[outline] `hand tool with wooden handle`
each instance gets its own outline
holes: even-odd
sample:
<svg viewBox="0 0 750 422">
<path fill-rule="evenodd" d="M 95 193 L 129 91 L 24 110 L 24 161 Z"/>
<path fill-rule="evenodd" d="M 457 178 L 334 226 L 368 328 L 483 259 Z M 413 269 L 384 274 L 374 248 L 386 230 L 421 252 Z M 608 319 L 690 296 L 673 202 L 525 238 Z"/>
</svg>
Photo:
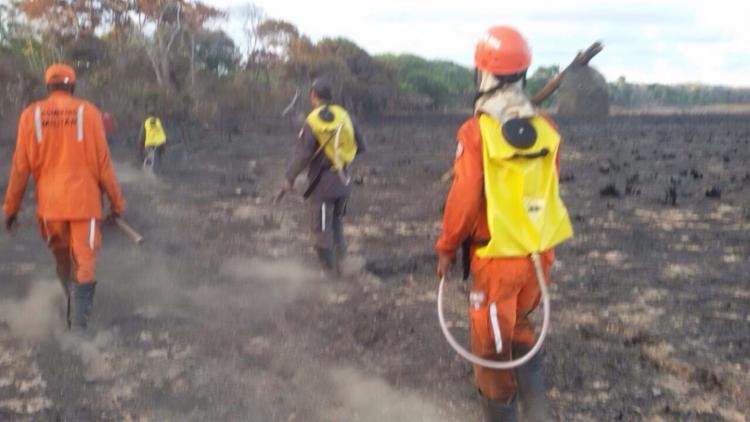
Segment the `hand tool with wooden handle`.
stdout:
<svg viewBox="0 0 750 422">
<path fill-rule="evenodd" d="M 125 233 L 127 237 L 131 239 L 134 243 L 139 244 L 143 243 L 144 238 L 124 220 L 120 217 L 115 217 L 114 222 L 120 230 L 121 230 Z"/>
</svg>

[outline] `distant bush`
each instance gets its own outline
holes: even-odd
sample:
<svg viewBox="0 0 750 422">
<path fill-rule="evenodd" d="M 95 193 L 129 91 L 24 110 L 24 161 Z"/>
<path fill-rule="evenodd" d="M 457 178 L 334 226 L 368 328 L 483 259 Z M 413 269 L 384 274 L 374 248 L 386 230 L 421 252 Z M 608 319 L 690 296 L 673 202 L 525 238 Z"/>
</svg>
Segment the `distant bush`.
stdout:
<svg viewBox="0 0 750 422">
<path fill-rule="evenodd" d="M 616 81 L 609 84 L 611 104 L 626 107 L 659 106 L 692 106 L 716 104 L 750 104 L 750 89 L 746 89 L 717 86 L 711 86 L 699 84 L 683 84 L 675 85 L 653 84 L 636 84 L 627 82 L 623 76 Z"/>
<path fill-rule="evenodd" d="M 429 61 L 413 55 L 393 55 L 388 54 L 377 56 L 377 59 L 394 67 L 398 75 L 399 88 L 404 92 L 411 95 L 417 104 L 406 104 L 413 106 L 421 106 L 426 109 L 439 110 L 462 108 L 469 107 L 474 89 L 472 71 L 464 67 L 448 61 Z"/>
</svg>

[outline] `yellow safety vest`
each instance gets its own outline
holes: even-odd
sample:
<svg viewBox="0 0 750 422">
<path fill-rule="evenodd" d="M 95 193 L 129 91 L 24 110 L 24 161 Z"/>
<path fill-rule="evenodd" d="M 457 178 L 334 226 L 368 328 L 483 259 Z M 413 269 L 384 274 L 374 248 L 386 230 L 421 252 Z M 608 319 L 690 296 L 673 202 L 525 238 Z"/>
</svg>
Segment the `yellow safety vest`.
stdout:
<svg viewBox="0 0 750 422">
<path fill-rule="evenodd" d="M 346 110 L 339 106 L 335 105 L 329 105 L 329 110 L 334 116 L 334 120 L 329 122 L 322 119 L 319 114 L 325 106 L 318 107 L 308 115 L 306 122 L 311 128 L 316 139 L 320 145 L 326 143 L 323 151 L 326 155 L 332 164 L 332 170 L 336 171 L 345 167 L 354 160 L 357 153 L 357 146 L 352 122 Z"/>
<path fill-rule="evenodd" d="M 149 116 L 144 123 L 145 133 L 145 147 L 148 148 L 157 147 L 166 144 L 166 135 L 163 129 L 160 119 L 156 117 Z"/>
<path fill-rule="evenodd" d="M 483 148 L 484 186 L 487 205 L 487 216 L 491 239 L 487 245 L 476 250 L 479 257 L 517 257 L 547 250 L 571 237 L 573 232 L 568 213 L 559 195 L 559 186 L 555 162 L 560 142 L 560 135 L 543 117 L 535 116 L 528 121 L 538 134 L 532 146 L 525 149 L 516 148 L 507 141 L 502 131 L 502 125 L 493 117 L 483 114 L 479 119 Z"/>
</svg>

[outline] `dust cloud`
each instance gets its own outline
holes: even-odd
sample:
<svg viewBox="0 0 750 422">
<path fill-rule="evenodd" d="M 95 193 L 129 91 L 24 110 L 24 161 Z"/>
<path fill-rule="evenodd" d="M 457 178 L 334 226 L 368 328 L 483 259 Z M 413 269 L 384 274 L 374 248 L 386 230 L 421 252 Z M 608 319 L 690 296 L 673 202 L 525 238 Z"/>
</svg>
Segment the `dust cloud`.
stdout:
<svg viewBox="0 0 750 422">
<path fill-rule="evenodd" d="M 107 331 L 99 331 L 93 339 L 87 339 L 65 332 L 56 333 L 55 338 L 59 342 L 61 349 L 78 356 L 81 360 L 84 371 L 83 376 L 86 381 L 101 381 L 114 379 L 118 374 L 115 372 L 113 363 L 114 357 L 111 351 L 114 347 L 115 339 L 114 335 Z"/>
<path fill-rule="evenodd" d="M 0 300 L 0 321 L 4 321 L 10 328 L 12 334 L 16 337 L 33 342 L 41 342 L 50 335 L 57 324 L 62 328 L 60 317 L 64 300 L 62 290 L 55 281 L 40 281 L 32 284 L 26 297 L 16 301 L 6 299 Z"/>
<path fill-rule="evenodd" d="M 235 279 L 243 282 L 252 288 L 271 296 L 270 300 L 274 302 L 292 300 L 298 296 L 306 285 L 313 281 L 317 273 L 301 263 L 292 259 L 270 260 L 263 260 L 256 258 L 234 258 L 225 262 L 223 266 L 223 272 Z"/>
<path fill-rule="evenodd" d="M 119 283 L 111 283 L 109 294 L 121 298 L 130 298 L 125 301 L 136 305 L 135 312 L 153 317 L 162 314 L 175 314 L 182 317 L 189 317 L 194 311 L 190 305 L 189 292 L 185 288 L 181 288 L 180 283 L 184 276 L 178 271 L 164 264 L 169 260 L 159 259 L 139 263 L 137 266 L 128 266 L 118 262 L 118 267 L 110 267 L 105 270 L 113 278 L 123 280 Z"/>
<path fill-rule="evenodd" d="M 434 421 L 443 419 L 440 415 L 436 406 L 416 393 L 398 391 L 379 378 L 368 377 L 354 369 L 332 369 L 331 376 L 336 394 L 343 404 L 345 415 L 341 415 L 342 420 L 349 420 L 365 422 L 389 421 Z"/>
<path fill-rule="evenodd" d="M 65 329 L 64 316 L 64 310 L 65 304 L 63 292 L 56 281 L 39 281 L 32 284 L 27 295 L 19 300 L 0 300 L 0 320 L 7 324 L 13 337 L 38 344 L 50 339 L 58 342 L 62 350 L 68 351 L 80 357 L 86 372 L 84 376 L 87 380 L 104 379 L 109 379 L 111 371 L 110 355 L 103 351 L 113 344 L 113 334 L 103 331 L 98 333 L 94 339 L 88 340 L 72 335 Z"/>
<path fill-rule="evenodd" d="M 161 315 L 171 315 L 190 320 L 196 319 L 205 320 L 208 315 L 212 321 L 219 315 L 236 314 L 240 309 L 243 313 L 264 314 L 276 308 L 293 302 L 309 291 L 311 284 L 322 294 L 325 288 L 318 273 L 307 268 L 300 262 L 289 259 L 276 260 L 244 257 L 229 258 L 219 265 L 218 271 L 205 278 L 180 265 L 167 265 L 174 260 L 160 254 L 150 254 L 129 259 L 111 260 L 108 256 L 103 259 L 100 272 L 120 282 L 108 283 L 105 294 L 110 298 L 127 298 L 124 302 L 136 304 L 135 313 L 151 318 Z M 134 250 L 132 254 L 141 254 Z"/>
<path fill-rule="evenodd" d="M 166 188 L 167 185 L 151 172 L 145 171 L 128 162 L 115 162 L 114 165 L 118 182 L 123 185 L 131 185 L 146 186 L 160 188 Z"/>
<path fill-rule="evenodd" d="M 264 260 L 257 258 L 231 258 L 222 265 L 221 273 L 230 278 L 222 284 L 221 290 L 209 285 L 204 285 L 194 290 L 189 293 L 193 303 L 203 308 L 241 309 L 245 312 L 265 314 L 280 306 L 284 306 L 293 302 L 309 291 L 311 285 L 316 284 L 316 292 L 324 287 L 318 283 L 320 279 L 318 273 L 309 269 L 299 262 L 291 259 L 271 260 Z"/>
</svg>

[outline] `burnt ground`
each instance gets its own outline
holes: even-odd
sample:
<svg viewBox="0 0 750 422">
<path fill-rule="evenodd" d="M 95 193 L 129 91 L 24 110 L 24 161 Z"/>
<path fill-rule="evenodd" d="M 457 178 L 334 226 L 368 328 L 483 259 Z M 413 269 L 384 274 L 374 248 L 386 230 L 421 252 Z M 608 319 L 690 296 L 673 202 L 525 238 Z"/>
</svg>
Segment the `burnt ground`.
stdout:
<svg viewBox="0 0 750 422">
<path fill-rule="evenodd" d="M 171 420 L 344 421 L 481 420 L 468 366 L 451 351 L 440 334 L 435 310 L 434 243 L 447 187 L 436 181 L 452 160 L 459 116 L 427 116 L 409 119 L 387 119 L 362 125 L 372 151 L 357 163 L 357 190 L 350 205 L 347 231 L 351 254 L 343 281 L 329 280 L 317 271 L 305 237 L 303 200 L 291 196 L 276 210 L 270 205 L 297 128 L 290 122 L 256 124 L 230 142 L 214 141 L 211 134 L 173 145 L 166 155 L 166 173 L 156 180 L 139 171 L 124 146 L 112 145 L 129 208 L 126 217 L 148 237 L 145 244 L 136 248 L 113 228 L 105 228 L 95 315 L 99 335 L 93 342 L 74 342 L 62 330 L 62 301 L 49 257 L 34 225 L 30 194 L 17 237 L 0 236 L 0 420 Z M 562 159 L 562 193 L 574 221 L 577 237 L 559 248 L 552 290 L 552 328 L 546 344 L 550 402 L 559 420 L 707 420 L 745 421 L 750 415 L 750 295 L 748 291 L 750 210 L 750 116 L 708 116 L 614 117 L 602 123 L 559 122 L 566 139 Z M 460 288 L 451 285 L 449 307 L 456 334 L 465 342 L 467 322 Z M 12 148 L 0 146 L 0 172 L 6 176 Z"/>
</svg>

